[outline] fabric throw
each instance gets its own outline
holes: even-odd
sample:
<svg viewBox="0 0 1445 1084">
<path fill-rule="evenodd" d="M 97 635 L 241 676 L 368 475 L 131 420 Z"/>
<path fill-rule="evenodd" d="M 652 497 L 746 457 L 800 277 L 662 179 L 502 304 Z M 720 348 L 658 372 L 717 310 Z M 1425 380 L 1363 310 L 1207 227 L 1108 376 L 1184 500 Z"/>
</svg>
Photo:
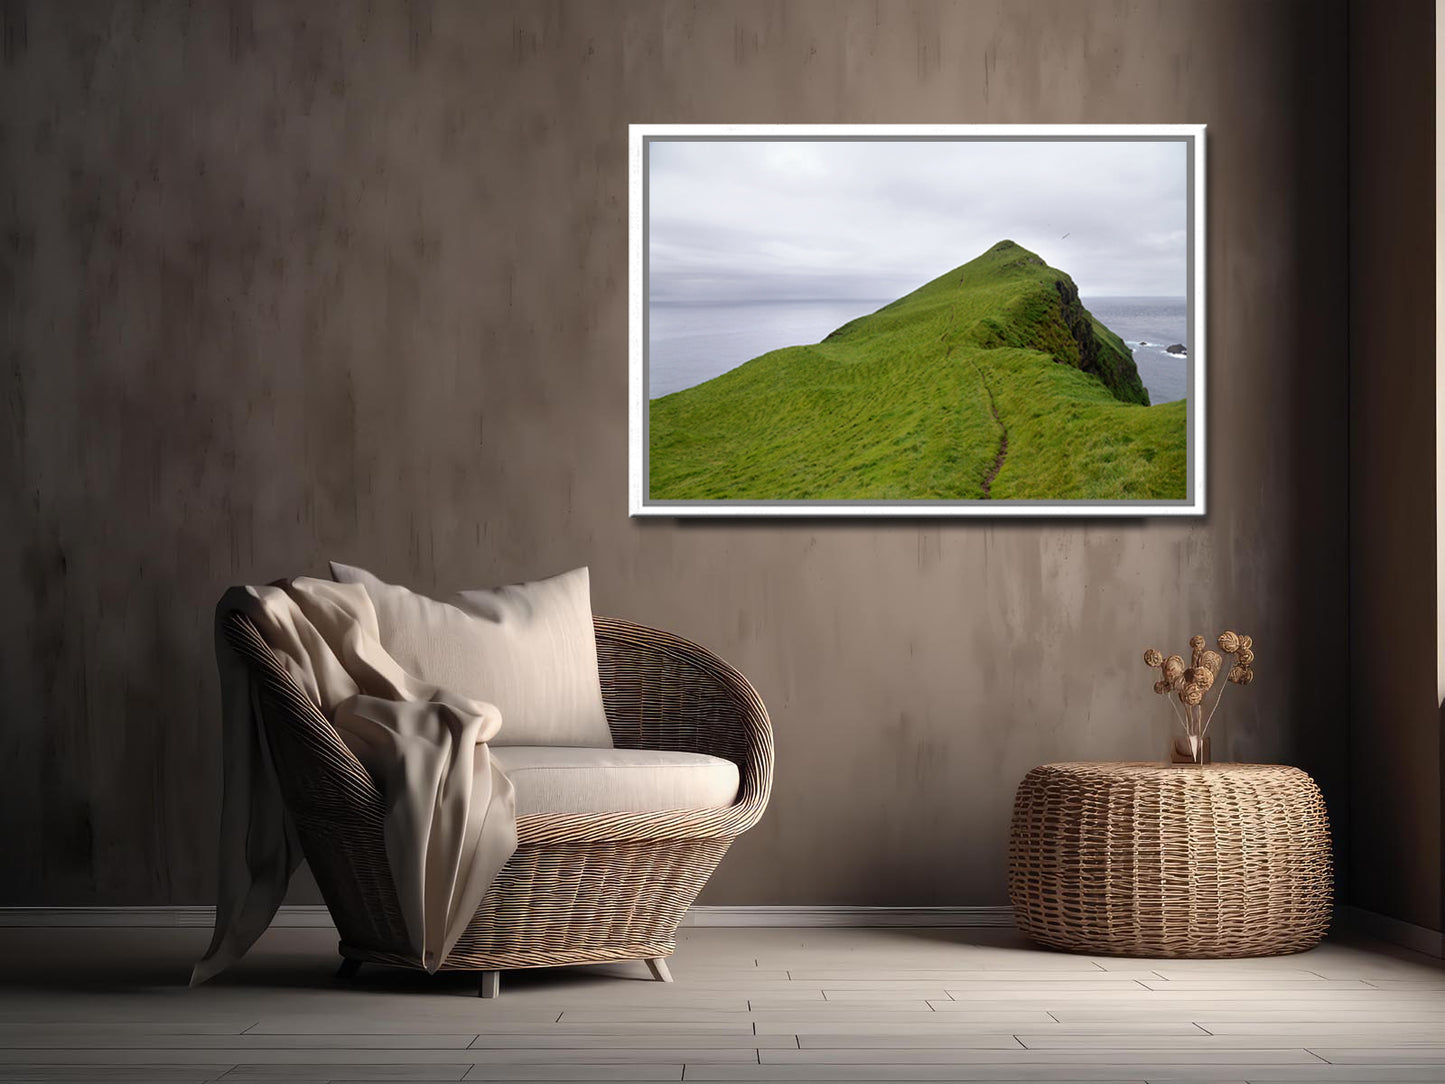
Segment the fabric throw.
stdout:
<svg viewBox="0 0 1445 1084">
<path fill-rule="evenodd" d="M 492 703 L 463 696 L 410 675 L 383 648 L 373 603 L 363 586 L 300 577 L 269 586 L 230 588 L 217 606 L 215 644 L 222 691 L 224 782 L 216 926 L 211 945 L 192 973 L 191 985 L 206 981 L 240 958 L 268 926 L 302 857 L 297 834 L 287 814 L 266 737 L 266 725 L 285 725 L 284 720 L 265 719 L 250 671 L 222 634 L 221 621 L 234 611 L 251 619 L 283 668 L 314 701 L 384 794 L 386 854 L 414 955 L 430 973 L 439 968 L 477 910 L 490 883 L 516 848 L 515 801 L 511 783 L 490 757 L 488 746 L 502 727 L 502 715 Z"/>
<path fill-rule="evenodd" d="M 505 724 L 494 745 L 611 748 L 613 744 L 602 699 L 588 570 L 584 567 L 543 580 L 488 589 L 466 590 L 441 601 L 383 581 L 362 569 L 332 561 L 332 575 L 338 582 L 363 584 L 375 605 L 382 644 L 403 668 L 422 679 L 498 706 Z"/>
</svg>

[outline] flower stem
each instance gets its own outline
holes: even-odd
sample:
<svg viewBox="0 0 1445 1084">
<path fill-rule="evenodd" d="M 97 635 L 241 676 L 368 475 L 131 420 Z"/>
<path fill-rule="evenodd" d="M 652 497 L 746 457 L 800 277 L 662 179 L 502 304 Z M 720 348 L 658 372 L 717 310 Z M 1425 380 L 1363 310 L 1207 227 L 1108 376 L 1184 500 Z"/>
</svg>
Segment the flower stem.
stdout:
<svg viewBox="0 0 1445 1084">
<path fill-rule="evenodd" d="M 1223 695 L 1224 690 L 1223 685 L 1229 684 L 1227 676 L 1223 682 L 1212 707 L 1209 715 L 1204 724 L 1204 732 L 1207 732 L 1209 726 L 1212 721 L 1213 715 L 1217 711 Z M 1221 664 L 1221 671 L 1224 669 Z"/>
<path fill-rule="evenodd" d="M 1184 716 L 1180 714 L 1179 708 L 1175 702 L 1176 694 L 1172 691 L 1166 695 L 1170 705 L 1178 721 L 1186 734 L 1188 734 L 1188 726 Z"/>
</svg>

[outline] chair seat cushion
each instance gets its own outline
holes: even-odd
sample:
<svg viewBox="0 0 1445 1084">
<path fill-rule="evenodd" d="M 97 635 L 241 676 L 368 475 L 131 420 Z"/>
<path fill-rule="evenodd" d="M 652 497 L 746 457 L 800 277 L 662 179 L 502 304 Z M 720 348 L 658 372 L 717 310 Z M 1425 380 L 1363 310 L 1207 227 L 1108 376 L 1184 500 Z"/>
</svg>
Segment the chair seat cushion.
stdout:
<svg viewBox="0 0 1445 1084">
<path fill-rule="evenodd" d="M 727 807 L 736 801 L 740 783 L 737 765 L 728 760 L 700 753 L 612 748 L 541 746 L 491 746 L 491 755 L 511 780 L 515 790 L 517 815 L 574 813 L 629 812 Z"/>
</svg>

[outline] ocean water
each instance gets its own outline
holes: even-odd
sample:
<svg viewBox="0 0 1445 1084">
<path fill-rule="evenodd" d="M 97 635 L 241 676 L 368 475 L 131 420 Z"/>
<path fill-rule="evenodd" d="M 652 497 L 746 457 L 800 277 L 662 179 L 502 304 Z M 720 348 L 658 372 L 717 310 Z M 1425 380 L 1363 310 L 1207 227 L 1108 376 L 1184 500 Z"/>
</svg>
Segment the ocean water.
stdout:
<svg viewBox="0 0 1445 1084">
<path fill-rule="evenodd" d="M 760 300 L 701 303 L 651 303 L 649 309 L 648 396 L 655 398 L 707 381 L 761 354 L 784 347 L 816 343 L 848 321 L 876 311 L 892 299 L 857 300 L 781 301 Z M 1152 402 L 1158 403 L 1186 397 L 1187 362 L 1167 355 L 1163 347 L 1185 341 L 1187 312 L 1184 298 L 1084 298 L 1085 307 L 1129 344 Z"/>
<path fill-rule="evenodd" d="M 1150 395 L 1151 403 L 1156 404 L 1187 398 L 1188 360 L 1168 355 L 1165 348 L 1173 344 L 1187 344 L 1187 299 L 1163 297 L 1081 297 L 1081 301 L 1093 315 L 1123 339 L 1132 352 L 1141 377 Z"/>
<path fill-rule="evenodd" d="M 657 398 L 709 380 L 773 349 L 816 343 L 850 320 L 873 312 L 887 304 L 887 300 L 758 301 L 696 303 L 651 303 L 649 307 L 648 397 Z"/>
</svg>

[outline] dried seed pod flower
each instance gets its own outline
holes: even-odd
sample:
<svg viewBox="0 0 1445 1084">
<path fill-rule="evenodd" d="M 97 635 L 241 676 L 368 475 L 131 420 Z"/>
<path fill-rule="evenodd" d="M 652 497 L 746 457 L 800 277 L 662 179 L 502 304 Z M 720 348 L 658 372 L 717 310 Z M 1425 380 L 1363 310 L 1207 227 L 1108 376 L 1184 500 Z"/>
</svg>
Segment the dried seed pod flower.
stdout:
<svg viewBox="0 0 1445 1084">
<path fill-rule="evenodd" d="M 1154 692 L 1161 695 L 1176 694 L 1184 707 L 1174 709 L 1174 714 L 1192 742 L 1197 743 L 1204 738 L 1218 709 L 1226 681 L 1243 686 L 1254 681 L 1252 638 L 1230 630 L 1217 636 L 1218 651 L 1211 649 L 1202 635 L 1189 637 L 1191 660 L 1187 665 L 1184 657 L 1178 654 L 1164 655 L 1153 647 L 1144 651 L 1144 663 L 1161 672 L 1153 683 Z M 1214 697 L 1207 696 L 1212 689 Z"/>
</svg>

